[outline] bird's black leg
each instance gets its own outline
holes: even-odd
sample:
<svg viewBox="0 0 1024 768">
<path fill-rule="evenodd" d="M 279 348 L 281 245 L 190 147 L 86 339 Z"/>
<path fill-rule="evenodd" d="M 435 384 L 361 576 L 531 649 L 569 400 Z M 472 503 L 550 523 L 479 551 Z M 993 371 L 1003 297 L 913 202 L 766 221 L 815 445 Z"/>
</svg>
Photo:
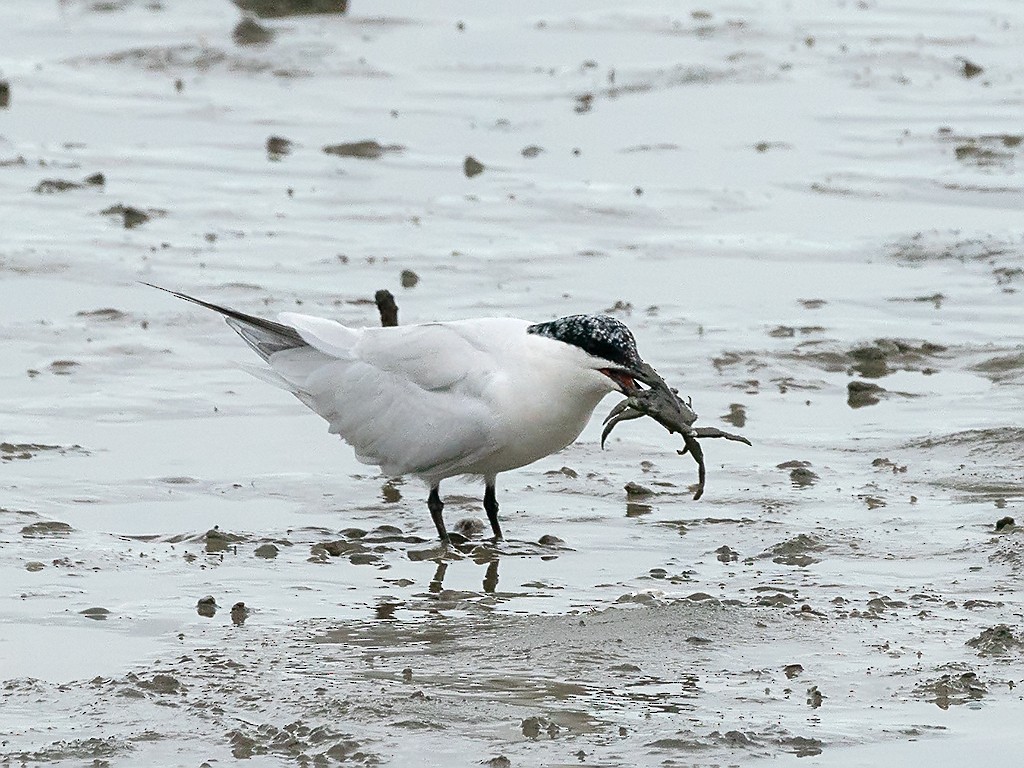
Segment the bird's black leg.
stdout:
<svg viewBox="0 0 1024 768">
<path fill-rule="evenodd" d="M 443 515 L 443 511 L 444 505 L 439 495 L 439 486 L 434 486 L 430 491 L 428 499 L 428 507 L 433 521 L 437 529 L 440 540 L 446 545 L 450 544 L 450 540 L 444 524 Z"/>
<path fill-rule="evenodd" d="M 486 485 L 484 500 L 484 507 L 488 517 L 494 536 L 495 541 L 501 541 L 503 537 L 498 518 L 499 505 L 496 499 L 495 486 L 492 482 Z"/>
</svg>

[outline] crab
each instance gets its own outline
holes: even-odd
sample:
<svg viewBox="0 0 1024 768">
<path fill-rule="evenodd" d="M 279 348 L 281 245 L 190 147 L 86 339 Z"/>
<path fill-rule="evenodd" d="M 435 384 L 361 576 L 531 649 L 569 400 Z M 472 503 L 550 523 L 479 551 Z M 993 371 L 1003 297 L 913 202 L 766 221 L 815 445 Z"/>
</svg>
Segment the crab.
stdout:
<svg viewBox="0 0 1024 768">
<path fill-rule="evenodd" d="M 698 466 L 698 484 L 693 499 L 698 501 L 704 493 L 706 472 L 703 453 L 698 438 L 722 438 L 751 445 L 750 441 L 741 435 L 730 433 L 714 427 L 692 427 L 698 417 L 691 407 L 691 402 L 684 402 L 676 389 L 670 387 L 648 364 L 644 364 L 642 380 L 650 386 L 643 389 L 637 387 L 628 392 L 627 398 L 616 405 L 605 418 L 601 441 L 602 450 L 608 436 L 619 423 L 647 416 L 653 418 L 670 432 L 682 434 L 684 448 L 676 452 L 680 455 L 691 454 Z"/>
</svg>

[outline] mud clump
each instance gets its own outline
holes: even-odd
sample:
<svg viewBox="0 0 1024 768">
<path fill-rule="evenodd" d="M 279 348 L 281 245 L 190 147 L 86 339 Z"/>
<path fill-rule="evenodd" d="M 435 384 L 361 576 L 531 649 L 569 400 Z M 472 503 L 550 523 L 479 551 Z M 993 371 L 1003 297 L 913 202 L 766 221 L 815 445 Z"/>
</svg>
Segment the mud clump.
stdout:
<svg viewBox="0 0 1024 768">
<path fill-rule="evenodd" d="M 790 480 L 793 487 L 801 489 L 813 486 L 820 478 L 815 472 L 810 469 L 811 463 L 806 461 L 792 460 L 777 465 L 777 469 L 790 469 Z"/>
<path fill-rule="evenodd" d="M 796 598 L 782 592 L 776 592 L 775 594 L 759 596 L 755 604 L 759 606 L 776 608 L 792 606 L 796 603 Z"/>
<path fill-rule="evenodd" d="M 415 287 L 418 283 L 420 279 L 418 275 L 413 271 L 409 269 L 403 269 L 400 275 L 400 280 L 402 287 L 407 289 Z"/>
<path fill-rule="evenodd" d="M 230 612 L 230 616 L 232 623 L 236 626 L 242 626 L 247 618 L 248 618 L 251 612 L 244 602 L 239 601 L 233 605 Z"/>
<path fill-rule="evenodd" d="M 101 309 L 91 310 L 84 310 L 76 312 L 75 316 L 93 320 L 109 322 L 124 320 L 128 318 L 128 314 L 112 307 L 106 307 Z"/>
<path fill-rule="evenodd" d="M 364 545 L 356 541 L 342 540 L 334 540 L 336 541 L 321 542 L 312 546 L 311 550 L 314 555 L 318 555 L 321 551 L 331 557 L 339 557 L 368 552 L 368 548 Z"/>
<path fill-rule="evenodd" d="M 54 375 L 69 375 L 80 365 L 76 360 L 59 359 L 51 362 L 49 366 L 50 372 Z"/>
<path fill-rule="evenodd" d="M 323 146 L 323 153 L 339 156 L 366 159 L 378 159 L 386 154 L 403 152 L 406 147 L 396 144 L 384 145 L 374 140 L 365 140 L 360 141 Z"/>
<path fill-rule="evenodd" d="M 299 720 L 279 728 L 269 723 L 247 730 L 237 729 L 226 733 L 235 759 L 247 759 L 259 755 L 273 755 L 298 760 L 303 765 L 327 765 L 333 762 L 349 762 L 367 765 L 376 765 L 382 762 L 380 757 L 368 751 L 350 735 L 337 733 L 325 725 L 310 726 Z"/>
<path fill-rule="evenodd" d="M 801 664 L 797 663 L 789 664 L 782 668 L 787 679 L 792 679 L 803 673 L 804 669 Z"/>
<path fill-rule="evenodd" d="M 368 565 L 380 563 L 382 558 L 379 554 L 368 552 L 364 553 L 356 553 L 349 556 L 349 562 L 355 565 Z"/>
<path fill-rule="evenodd" d="M 855 348 L 847 352 L 847 356 L 853 361 L 852 370 L 866 378 L 880 378 L 890 374 L 895 370 L 921 370 L 921 364 L 926 358 L 933 357 L 947 349 L 941 345 L 925 342 L 916 345 L 904 340 L 881 338 L 871 344 Z"/>
<path fill-rule="evenodd" d="M 747 413 L 744 405 L 737 403 L 731 403 L 729 407 L 729 413 L 719 417 L 724 421 L 738 428 L 743 428 L 747 422 Z"/>
<path fill-rule="evenodd" d="M 74 530 L 71 525 L 60 521 L 40 521 L 23 527 L 21 530 L 21 535 L 27 538 L 39 538 L 66 537 Z"/>
<path fill-rule="evenodd" d="M 468 178 L 472 178 L 484 172 L 486 166 L 472 156 L 467 156 L 464 160 L 463 167 L 464 175 Z"/>
<path fill-rule="evenodd" d="M 1024 371 L 1024 353 L 993 357 L 976 365 L 972 366 L 971 370 L 981 373 L 997 383 L 1019 377 Z"/>
<path fill-rule="evenodd" d="M 54 452 L 64 455 L 70 453 L 88 455 L 88 452 L 79 445 L 65 446 L 42 444 L 0 442 L 0 462 L 6 462 L 18 460 L 26 460 L 34 458 L 40 453 L 49 452 Z M 50 367 L 60 362 L 66 362 L 73 366 L 78 364 L 71 361 L 55 361 Z"/>
<path fill-rule="evenodd" d="M 1014 156 L 1012 152 L 1001 151 L 985 144 L 982 139 L 970 139 L 954 148 L 954 153 L 957 160 L 962 162 L 985 167 L 1007 164 L 1011 162 Z"/>
<path fill-rule="evenodd" d="M 900 465 L 886 457 L 877 457 L 871 463 L 872 467 L 880 469 L 885 468 L 891 470 L 893 474 L 905 474 L 908 468 L 907 465 Z"/>
<path fill-rule="evenodd" d="M 242 732 L 236 730 L 228 733 L 232 754 L 237 760 L 250 759 L 255 755 L 264 753 L 255 740 Z"/>
<path fill-rule="evenodd" d="M 45 179 L 39 182 L 33 191 L 38 194 L 51 194 L 91 187 L 103 187 L 105 184 L 105 176 L 101 173 L 95 173 L 84 178 L 81 182 L 77 182 L 64 179 Z"/>
<path fill-rule="evenodd" d="M 203 539 L 205 543 L 206 553 L 211 554 L 226 551 L 233 548 L 238 543 L 244 540 L 244 536 L 223 531 L 219 529 L 218 525 L 204 533 Z"/>
<path fill-rule="evenodd" d="M 876 615 L 879 615 L 891 611 L 907 607 L 906 601 L 896 600 L 885 595 L 869 599 L 866 604 L 868 611 Z"/>
<path fill-rule="evenodd" d="M 875 405 L 879 403 L 882 396 L 887 393 L 886 389 L 874 383 L 857 380 L 848 383 L 847 388 L 848 392 L 847 403 L 849 407 L 855 409 Z"/>
<path fill-rule="evenodd" d="M 1015 652 L 1019 653 L 1024 647 L 1024 637 L 1014 633 L 1013 629 L 1005 624 L 1000 624 L 984 630 L 978 636 L 966 641 L 966 645 L 975 649 L 979 656 L 1005 656 Z"/>
<path fill-rule="evenodd" d="M 79 613 L 87 618 L 99 621 L 106 620 L 111 614 L 111 610 L 101 607 L 91 607 L 93 608 L 88 608 L 81 611 Z"/>
<path fill-rule="evenodd" d="M 1019 251 L 1019 244 L 1012 240 L 1007 240 L 992 236 L 969 238 L 957 237 L 957 232 L 922 231 L 891 244 L 890 256 L 898 260 L 913 263 L 918 262 L 952 260 L 964 263 L 971 262 L 992 262 L 1003 256 L 1015 257 Z"/>
<path fill-rule="evenodd" d="M 544 736 L 548 738 L 553 739 L 557 737 L 561 730 L 557 724 L 542 717 L 531 717 L 524 719 L 521 723 L 521 731 L 525 737 L 536 740 Z"/>
<path fill-rule="evenodd" d="M 521 155 L 525 158 L 530 159 L 538 156 L 545 151 L 542 147 L 535 145 L 530 145 L 521 149 Z"/>
<path fill-rule="evenodd" d="M 973 671 L 953 672 L 944 674 L 934 680 L 923 682 L 914 689 L 915 697 L 934 704 L 944 710 L 952 706 L 960 705 L 983 698 L 988 692 L 987 686 L 983 683 Z"/>
<path fill-rule="evenodd" d="M 971 79 L 980 75 L 985 71 L 983 67 L 965 58 L 959 58 L 960 66 L 960 74 L 966 79 Z"/>
<path fill-rule="evenodd" d="M 11 87 L 9 82 L 3 79 L 0 83 L 0 109 L 5 109 L 9 108 L 11 99 Z"/>
<path fill-rule="evenodd" d="M 974 136 L 958 134 L 947 128 L 939 128 L 937 140 L 945 144 L 952 144 L 954 157 L 962 164 L 985 168 L 999 167 L 1012 170 L 1017 153 L 1024 139 L 1024 134 L 986 134 Z"/>
<path fill-rule="evenodd" d="M 1016 526 L 1014 517 L 1004 516 L 995 523 L 995 531 L 998 532 L 1013 530 Z"/>
<path fill-rule="evenodd" d="M 148 680 L 139 678 L 131 674 L 127 677 L 130 679 L 134 678 L 133 681 L 137 687 L 158 695 L 171 695 L 184 692 L 185 688 L 178 679 L 173 676 L 168 674 L 158 673 Z"/>
<path fill-rule="evenodd" d="M 166 215 L 166 211 L 159 209 L 147 209 L 146 211 L 132 206 L 127 206 L 120 203 L 100 211 L 102 215 L 115 216 L 121 217 L 122 224 L 125 229 L 133 229 L 149 221 L 152 217 Z"/>
<path fill-rule="evenodd" d="M 267 138 L 265 147 L 268 161 L 280 161 L 280 160 L 292 151 L 293 142 L 284 137 L 274 135 Z"/>
<path fill-rule="evenodd" d="M 626 492 L 627 498 L 631 499 L 646 498 L 654 495 L 654 491 L 651 489 L 636 482 L 630 481 L 623 487 Z"/>
<path fill-rule="evenodd" d="M 135 748 L 133 744 L 112 737 L 102 738 L 93 737 L 86 739 L 54 742 L 46 747 L 32 752 L 19 753 L 20 764 L 33 763 L 53 763 L 69 761 L 92 761 L 87 764 L 94 766 L 109 765 L 110 760 L 130 752 Z M 4 763 L 8 760 L 8 754 L 4 753 Z M 13 754 L 10 758 L 13 765 Z"/>
<path fill-rule="evenodd" d="M 880 338 L 869 344 L 864 344 L 844 351 L 832 349 L 820 349 L 820 343 L 810 342 L 798 346 L 791 355 L 782 355 L 799 362 L 813 365 L 827 372 L 845 372 L 851 376 L 860 376 L 867 379 L 879 379 L 900 370 L 930 374 L 937 372 L 932 364 L 933 360 L 947 351 L 947 347 L 927 341 L 918 343 L 900 339 Z"/>
<path fill-rule="evenodd" d="M 816 685 L 807 689 L 807 703 L 813 710 L 821 707 L 823 702 L 824 696 Z"/>
<path fill-rule="evenodd" d="M 348 0 L 233 0 L 234 4 L 241 10 L 255 15 L 261 18 L 282 18 L 290 16 L 321 14 L 345 14 L 348 9 Z"/>
<path fill-rule="evenodd" d="M 399 502 L 402 498 L 401 492 L 395 484 L 389 480 L 382 485 L 381 492 L 382 502 L 389 504 L 394 504 Z"/>
<path fill-rule="evenodd" d="M 767 549 L 760 557 L 765 558 L 771 558 L 774 563 L 803 567 L 820 562 L 820 558 L 813 557 L 810 553 L 823 551 L 826 547 L 820 540 L 813 536 L 806 534 L 800 534 L 793 538 L 779 543 Z"/>
<path fill-rule="evenodd" d="M 274 39 L 275 31 L 261 25 L 252 18 L 245 17 L 236 25 L 232 32 L 232 38 L 235 44 L 239 46 L 256 46 L 269 44 Z"/>
<path fill-rule="evenodd" d="M 256 548 L 254 552 L 255 557 L 263 559 L 275 559 L 279 553 L 279 549 L 274 543 L 266 543 Z"/>
<path fill-rule="evenodd" d="M 798 757 L 816 756 L 822 753 L 823 742 L 817 739 L 797 736 L 783 738 L 779 740 L 780 745 Z"/>
<path fill-rule="evenodd" d="M 462 518 L 453 526 L 453 530 L 468 539 L 478 537 L 485 532 L 486 527 L 482 520 L 475 518 Z"/>
<path fill-rule="evenodd" d="M 727 545 L 724 545 L 715 550 L 716 558 L 719 561 L 723 563 L 728 563 L 737 561 L 739 557 L 739 553 L 734 550 Z"/>
<path fill-rule="evenodd" d="M 575 470 L 567 466 L 564 466 L 557 470 L 550 470 L 545 472 L 545 476 L 554 477 L 563 476 L 570 479 L 576 479 L 579 477 L 579 473 Z"/>
<path fill-rule="evenodd" d="M 199 616 L 206 618 L 212 618 L 216 613 L 218 607 L 215 599 L 211 594 L 198 599 L 196 607 L 196 611 Z"/>
</svg>

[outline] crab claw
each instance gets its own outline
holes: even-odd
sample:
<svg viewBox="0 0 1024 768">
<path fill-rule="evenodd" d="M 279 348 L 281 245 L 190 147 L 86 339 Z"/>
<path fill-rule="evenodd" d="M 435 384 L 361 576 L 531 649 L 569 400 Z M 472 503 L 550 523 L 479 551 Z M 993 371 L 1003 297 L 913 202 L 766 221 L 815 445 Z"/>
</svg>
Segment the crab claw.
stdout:
<svg viewBox="0 0 1024 768">
<path fill-rule="evenodd" d="M 630 398 L 621 401 L 615 405 L 605 418 L 602 423 L 606 424 L 627 409 L 631 407 Z"/>
<path fill-rule="evenodd" d="M 605 442 L 608 436 L 617 424 L 623 421 L 631 420 L 643 417 L 645 414 L 641 411 L 632 408 L 627 405 L 628 401 L 622 401 L 605 420 L 605 426 L 602 432 L 600 444 L 603 451 Z"/>
</svg>

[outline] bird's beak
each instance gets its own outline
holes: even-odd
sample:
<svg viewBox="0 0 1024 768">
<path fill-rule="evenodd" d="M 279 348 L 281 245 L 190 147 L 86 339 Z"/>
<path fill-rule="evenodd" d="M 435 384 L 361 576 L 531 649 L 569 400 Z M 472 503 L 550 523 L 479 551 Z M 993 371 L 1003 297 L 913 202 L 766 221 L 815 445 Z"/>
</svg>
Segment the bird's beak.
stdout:
<svg viewBox="0 0 1024 768">
<path fill-rule="evenodd" d="M 663 388 L 667 390 L 670 389 L 664 379 L 646 362 L 641 363 L 630 370 L 631 377 L 637 382 L 640 382 L 653 389 L 658 389 Z"/>
<path fill-rule="evenodd" d="M 642 388 L 640 384 L 646 385 L 652 389 L 659 389 L 669 392 L 669 386 L 649 364 L 643 362 L 638 365 L 627 368 L 610 368 L 600 369 L 602 373 L 612 380 L 626 396 L 635 396 Z"/>
</svg>

